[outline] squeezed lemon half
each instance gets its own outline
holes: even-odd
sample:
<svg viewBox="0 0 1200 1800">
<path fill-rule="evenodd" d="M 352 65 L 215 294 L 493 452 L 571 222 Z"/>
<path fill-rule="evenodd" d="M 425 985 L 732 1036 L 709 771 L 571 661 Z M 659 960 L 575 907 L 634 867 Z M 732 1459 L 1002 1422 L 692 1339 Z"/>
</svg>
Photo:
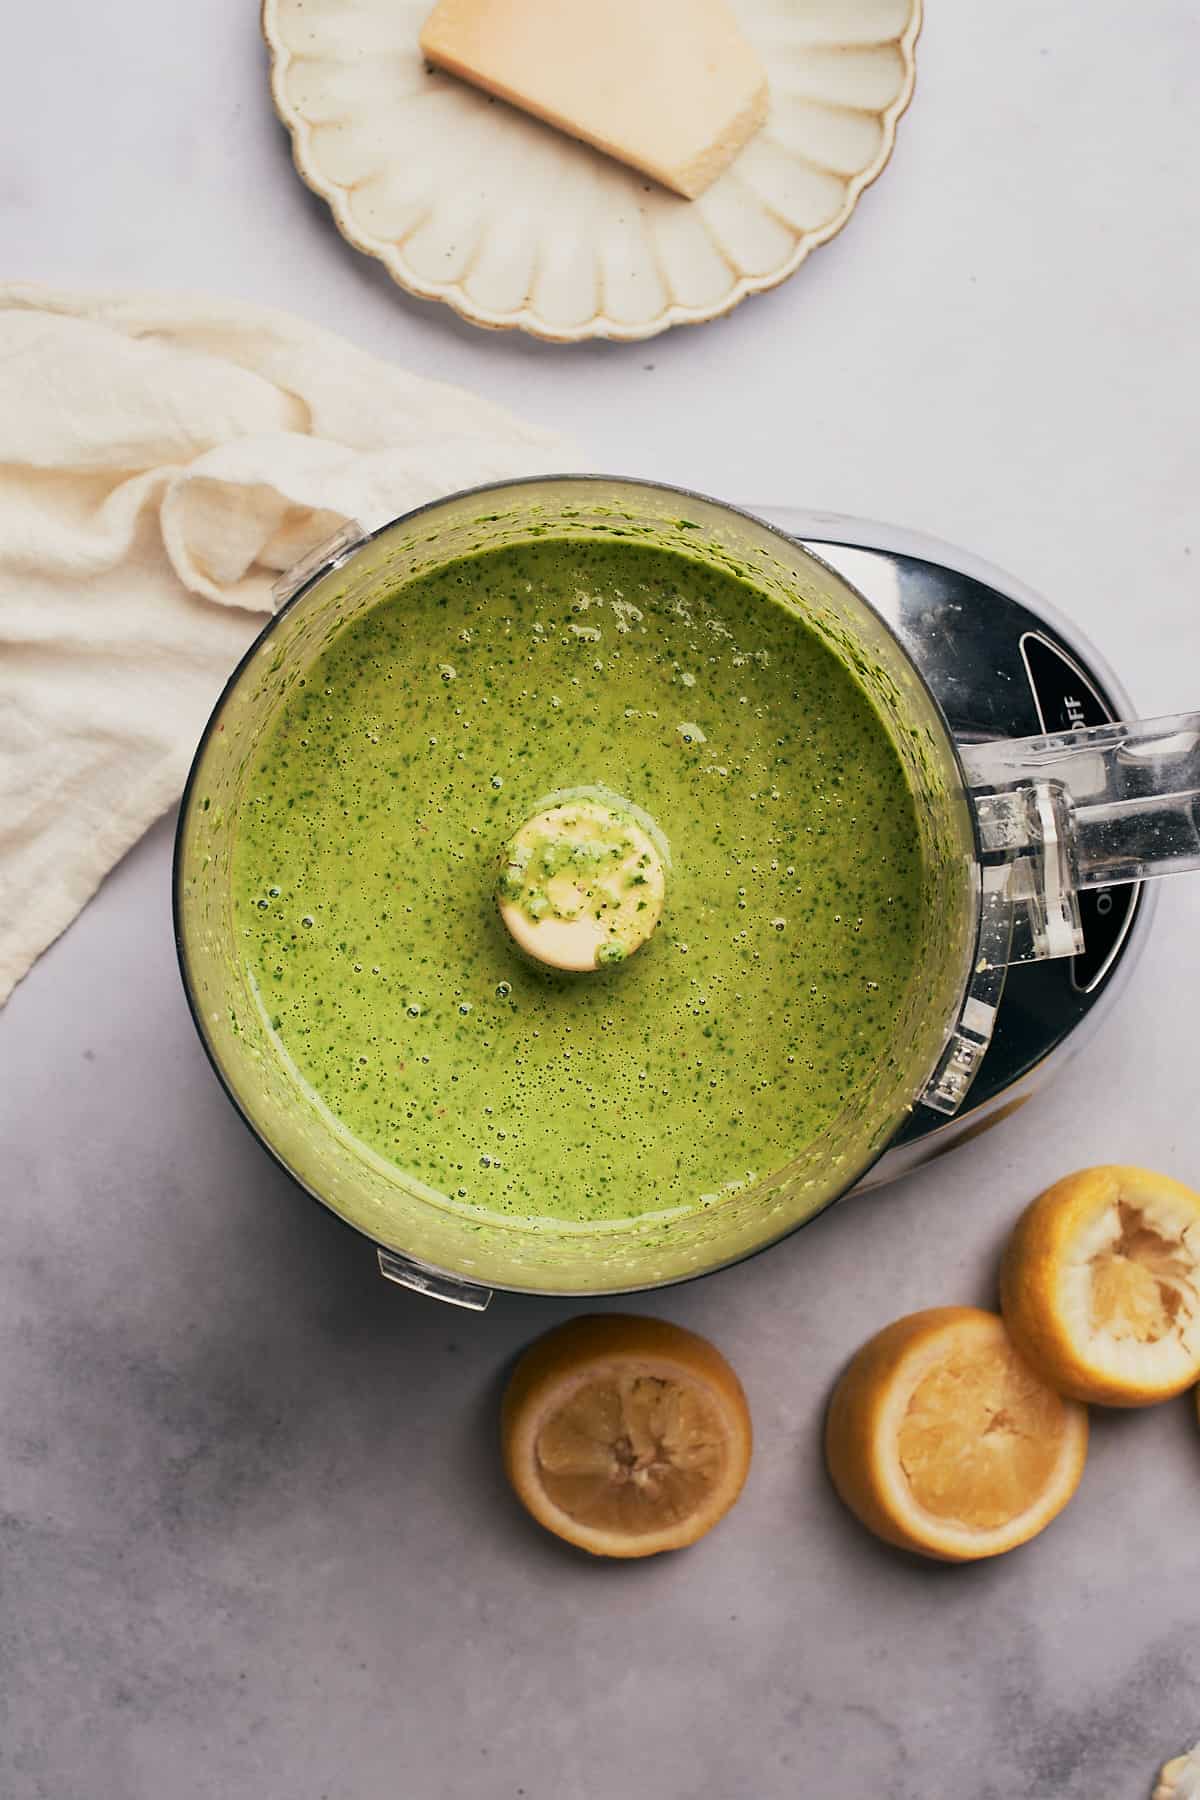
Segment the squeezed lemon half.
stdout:
<svg viewBox="0 0 1200 1800">
<path fill-rule="evenodd" d="M 1079 1484 L 1087 1451 L 1087 1411 L 1050 1390 L 1019 1356 L 999 1316 L 972 1308 L 931 1309 L 894 1322 L 861 1348 L 841 1378 L 831 1399 L 826 1428 L 826 1459 L 837 1492 L 864 1524 L 884 1540 L 939 1560 L 966 1561 L 1001 1554 L 1037 1535 L 1064 1508 Z"/>
<path fill-rule="evenodd" d="M 502 1451 L 508 1479 L 527 1510 L 546 1528 L 592 1554 L 622 1558 L 647 1556 L 693 1544 L 730 1509 L 742 1489 L 751 1457 L 752 1431 L 748 1405 L 736 1374 L 714 1346 L 694 1333 L 665 1321 L 614 1314 L 579 1317 L 538 1339 L 520 1359 L 505 1394 L 502 1412 Z"/>
<path fill-rule="evenodd" d="M 1039 1196 L 1019 1219 L 1005 1256 L 1001 1288 L 1002 1310 L 1011 1335 L 1029 1362 L 1060 1392 L 1081 1400 L 1128 1407 L 1163 1401 L 1200 1381 L 1200 1194 L 1166 1176 L 1138 1168 L 1112 1165 L 1086 1169 L 1062 1179 Z"/>
</svg>

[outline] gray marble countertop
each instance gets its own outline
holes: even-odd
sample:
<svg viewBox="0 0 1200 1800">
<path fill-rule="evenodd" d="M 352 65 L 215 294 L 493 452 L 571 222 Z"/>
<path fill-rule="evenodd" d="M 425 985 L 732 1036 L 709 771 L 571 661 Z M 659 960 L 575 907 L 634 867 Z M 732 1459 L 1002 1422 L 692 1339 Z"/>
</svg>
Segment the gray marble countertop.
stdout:
<svg viewBox="0 0 1200 1800">
<path fill-rule="evenodd" d="M 173 963 L 167 821 L 129 857 L 0 1014 L 0 1800 L 729 1800 L 1143 1800 L 1158 1762 L 1200 1737 L 1200 1434 L 1188 1405 L 1098 1419 L 1081 1494 L 1046 1536 L 1007 1560 L 958 1570 L 924 1566 L 876 1546 L 835 1503 L 820 1466 L 819 1425 L 831 1379 L 864 1336 L 904 1310 L 947 1301 L 992 1302 L 998 1249 L 1020 1204 L 1058 1173 L 1098 1159 L 1150 1163 L 1200 1183 L 1198 887 L 1169 883 L 1138 976 L 1098 1038 L 1020 1116 L 903 1183 L 852 1203 L 753 1263 L 640 1303 L 713 1335 L 744 1375 L 759 1445 L 739 1510 L 694 1552 L 629 1568 L 591 1564 L 537 1531 L 506 1496 L 495 1458 L 496 1403 L 509 1359 L 570 1307 L 501 1297 L 477 1319 L 386 1287 L 367 1246 L 295 1192 L 236 1122 L 195 1042 Z M 252 6 L 227 0 L 188 9 L 67 3 L 14 17 L 5 44 L 26 75 L 5 100 L 0 232 L 11 271 L 64 284 L 200 287 L 294 307 L 380 353 L 479 388 L 594 445 L 596 463 L 726 494 L 894 519 L 960 542 L 1014 570 L 1079 619 L 1149 714 L 1200 705 L 1196 503 L 1199 264 L 1194 218 L 1196 13 L 1178 0 L 1064 9 L 931 3 L 915 102 L 892 165 L 842 236 L 785 287 L 715 326 L 639 346 L 568 351 L 486 335 L 394 292 L 381 271 L 348 249 L 295 178 L 269 107 Z"/>
</svg>

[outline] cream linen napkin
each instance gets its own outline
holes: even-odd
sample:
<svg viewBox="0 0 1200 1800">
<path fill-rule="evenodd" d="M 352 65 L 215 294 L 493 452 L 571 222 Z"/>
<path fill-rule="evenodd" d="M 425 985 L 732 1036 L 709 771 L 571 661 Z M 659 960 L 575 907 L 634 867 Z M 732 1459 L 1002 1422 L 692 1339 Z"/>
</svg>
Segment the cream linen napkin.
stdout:
<svg viewBox="0 0 1200 1800">
<path fill-rule="evenodd" d="M 287 314 L 190 296 L 65 294 L 25 285 L 0 285 L 0 1005 L 43 949 L 70 923 L 112 866 L 179 794 L 200 730 L 229 672 L 265 620 L 273 577 L 351 516 L 370 527 L 446 492 L 491 480 L 576 466 L 563 441 L 466 392 L 413 376 Z"/>
</svg>

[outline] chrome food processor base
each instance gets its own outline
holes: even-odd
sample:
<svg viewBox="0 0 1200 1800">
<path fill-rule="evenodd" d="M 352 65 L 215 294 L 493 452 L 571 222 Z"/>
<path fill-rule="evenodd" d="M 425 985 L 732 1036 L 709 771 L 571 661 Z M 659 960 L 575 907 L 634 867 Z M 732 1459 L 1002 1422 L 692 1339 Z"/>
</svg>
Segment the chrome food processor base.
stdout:
<svg viewBox="0 0 1200 1800">
<path fill-rule="evenodd" d="M 1078 729 L 1136 715 L 1118 679 L 1080 633 L 1021 582 L 964 551 L 914 532 L 839 515 L 776 507 L 750 507 L 842 573 L 897 633 L 928 681 L 957 738 L 968 743 Z M 854 1191 L 859 1194 L 897 1178 L 1012 1115 L 1079 1048 L 1113 1003 L 1140 954 L 1154 910 L 1155 884 L 1136 883 L 1084 891 L 1079 897 L 1086 948 L 1080 956 L 1026 964 L 1008 970 L 992 1041 L 962 1107 L 950 1119 L 919 1105 Z"/>
</svg>

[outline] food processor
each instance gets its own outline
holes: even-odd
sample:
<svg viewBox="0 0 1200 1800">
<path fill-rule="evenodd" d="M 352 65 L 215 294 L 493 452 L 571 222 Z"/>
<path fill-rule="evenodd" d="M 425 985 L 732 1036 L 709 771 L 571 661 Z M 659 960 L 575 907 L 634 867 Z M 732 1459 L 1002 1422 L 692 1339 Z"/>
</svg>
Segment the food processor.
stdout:
<svg viewBox="0 0 1200 1800">
<path fill-rule="evenodd" d="M 369 534 L 350 524 L 279 580 L 277 613 L 227 685 L 200 744 L 181 807 L 175 862 L 175 917 L 182 974 L 198 1029 L 219 1078 L 261 1142 L 308 1191 L 374 1241 L 382 1273 L 397 1284 L 476 1310 L 499 1288 L 560 1295 L 631 1291 L 691 1278 L 769 1246 L 847 1193 L 879 1185 L 1009 1114 L 1102 1017 L 1132 966 L 1153 912 L 1146 877 L 1200 865 L 1200 716 L 1131 723 L 1129 701 L 1094 649 L 1020 584 L 958 552 L 880 525 L 780 508 L 755 515 L 673 488 L 606 477 L 549 477 L 454 495 Z M 244 775 L 288 690 L 344 623 L 421 574 L 459 556 L 540 535 L 562 538 L 625 535 L 734 570 L 796 614 L 854 669 L 889 731 L 913 792 L 925 874 L 924 937 L 890 1054 L 852 1091 L 831 1127 L 742 1192 L 680 1220 L 650 1215 L 599 1224 L 471 1219 L 353 1138 L 289 1066 L 242 968 L 231 919 L 230 868 Z"/>
</svg>

